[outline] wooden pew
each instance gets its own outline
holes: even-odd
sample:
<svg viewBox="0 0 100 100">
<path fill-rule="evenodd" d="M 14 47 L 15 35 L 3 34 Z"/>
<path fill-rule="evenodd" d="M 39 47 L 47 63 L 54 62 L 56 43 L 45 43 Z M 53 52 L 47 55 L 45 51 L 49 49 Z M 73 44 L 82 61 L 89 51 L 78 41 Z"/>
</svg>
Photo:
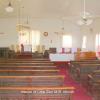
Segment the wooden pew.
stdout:
<svg viewBox="0 0 100 100">
<path fill-rule="evenodd" d="M 25 77 L 25 74 L 21 76 L 17 75 L 15 75 L 11 76 L 13 75 L 7 76 L 8 75 L 4 76 L 6 75 L 2 76 L 4 75 L 0 76 L 0 86 L 17 86 L 15 87 L 20 86 L 63 86 L 64 82 L 64 80 L 65 76 L 63 75 L 54 75 L 44 76 L 42 75 L 38 76 L 40 75 L 36 76 L 28 76 L 26 75 Z"/>
<path fill-rule="evenodd" d="M 31 70 L 33 69 L 29 70 L 30 69 L 26 70 L 20 70 L 22 69 L 17 70 L 13 69 L 15 70 L 11 69 L 9 70 L 5 69 L 1 70 L 0 68 L 0 76 L 5 75 L 19 75 L 17 76 L 24 75 L 29 75 L 27 76 L 32 75 L 58 75 L 59 74 L 59 70 L 58 69 L 52 70 Z"/>
<path fill-rule="evenodd" d="M 75 59 L 78 60 L 93 60 L 97 59 L 96 54 L 96 52 L 93 52 L 90 51 L 86 52 L 76 52 L 75 55 Z"/>
<path fill-rule="evenodd" d="M 48 59 L 43 59 L 45 58 L 41 59 L 43 58 L 38 59 L 40 58 L 36 59 L 18 59 L 15 58 L 11 59 L 0 59 L 1 60 L 8 61 L 6 60 L 13 61 L 51 61 Z"/>
<path fill-rule="evenodd" d="M 4 66 L 0 66 L 0 70 L 6 70 L 4 69 L 9 70 L 55 70 L 59 69 L 55 66 L 12 66 L 2 65 Z"/>
<path fill-rule="evenodd" d="M 58 75 L 56 74 L 60 71 L 56 69 L 50 69 L 53 68 L 54 68 L 53 63 L 44 61 L 29 61 L 16 61 L 11 60 L 13 61 L 7 61 L 5 65 L 5 62 L 0 62 L 0 75 L 1 73 L 0 80 L 0 100 L 12 100 L 10 99 L 17 100 L 39 100 L 43 99 L 48 100 L 55 100 L 53 99 L 62 100 L 71 100 L 74 89 L 73 87 L 64 87 L 63 85 L 65 76 L 63 75 Z M 49 70 L 43 69 L 44 68 L 50 68 Z M 29 69 L 31 68 L 35 68 L 35 70 L 33 69 Z M 38 74 L 38 76 L 34 75 L 37 74 Z M 31 92 L 32 91 L 31 95 L 29 92 Z M 24 67 L 20 67 L 20 65 L 22 66 Z M 16 67 L 16 68 L 14 67 L 15 65 Z M 34 92 L 38 91 L 37 92 L 37 93 Z M 49 76 L 47 75 L 50 74 Z M 50 67 L 47 67 L 48 66 Z M 12 69 L 13 68 L 15 69 Z M 27 69 L 24 69 L 25 68 Z M 41 69 L 38 69 L 39 68 Z M 52 75 L 53 74 L 55 75 Z M 29 86 L 31 87 L 28 87 Z M 50 87 L 47 87 L 48 86 Z M 41 94 L 42 93 L 44 94 Z"/>
<path fill-rule="evenodd" d="M 44 67 L 45 69 L 47 65 L 48 67 L 48 65 L 45 61 L 46 64 L 37 62 L 19 62 L 9 62 L 9 61 L 5 64 L 1 62 L 0 63 L 0 75 L 1 73 L 0 80 L 0 100 L 12 100 L 10 99 L 17 100 L 42 100 L 40 99 L 47 100 L 72 100 L 72 95 L 74 91 L 74 87 L 69 87 L 63 86 L 65 76 L 63 75 L 57 75 L 58 74 L 54 71 L 59 72 L 59 70 L 55 70 L 55 71 L 51 69 L 47 70 L 41 69 Z M 23 69 L 24 68 L 34 68 L 34 65 L 36 69 L 34 70 L 27 69 L 23 70 Z M 38 76 L 34 75 L 34 76 L 30 74 L 33 74 L 33 72 L 39 73 L 39 75 Z M 16 69 L 12 70 L 9 68 L 14 68 L 14 66 L 18 66 L 15 68 L 19 68 L 19 69 L 15 70 Z M 49 68 L 52 66 L 52 68 L 55 66 L 51 65 L 50 64 L 48 68 Z M 51 75 L 51 72 L 55 73 L 56 75 Z M 6 74 L 8 73 L 9 75 L 10 76 L 2 74 L 4 73 Z M 20 67 L 20 66 L 21 65 L 23 66 L 21 70 Z M 41 68 L 40 70 L 38 69 L 37 71 L 37 68 Z M 48 77 L 48 73 L 50 72 L 50 74 Z M 28 73 L 30 75 L 27 75 L 27 71 Z M 31 90 L 33 92 L 30 94 Z M 45 73 L 45 76 L 42 75 Z M 44 66 L 41 67 L 41 65 L 42 65 Z M 5 69 L 8 68 L 10 69 Z M 41 72 L 41 76 L 40 74 Z M 39 67 L 36 67 L 37 66 Z M 45 71 L 47 72 L 44 72 Z M 28 87 L 29 86 L 31 87 Z M 47 87 L 48 86 L 50 87 Z"/>
<path fill-rule="evenodd" d="M 8 62 L 6 63 L 2 62 L 4 63 L 0 62 L 0 66 L 5 65 L 18 65 L 29 66 L 33 66 L 31 65 L 36 66 L 53 66 L 55 64 L 51 63 L 26 63 L 28 62 L 24 63 L 20 63 L 14 62 L 16 63 L 12 62 Z"/>
<path fill-rule="evenodd" d="M 75 65 L 83 63 L 83 64 L 86 63 L 90 63 L 88 64 L 93 63 L 98 63 L 99 65 L 100 61 L 100 60 L 82 60 L 78 61 L 70 61 L 70 65 Z"/>
<path fill-rule="evenodd" d="M 3 61 L 5 63 L 10 62 L 23 63 L 27 63 L 25 62 L 30 63 L 54 63 L 50 61 L 37 61 L 39 60 L 35 61 L 25 60 L 11 60 L 7 59 L 9 60 L 0 60 L 1 64 Z"/>
<path fill-rule="evenodd" d="M 78 64 L 87 64 L 85 63 L 89 64 L 92 63 L 96 64 L 100 64 L 100 60 L 84 60 L 80 61 L 70 61 L 70 66 L 76 66 Z"/>
<path fill-rule="evenodd" d="M 87 83 L 88 83 L 89 90 L 93 89 L 91 88 L 98 85 L 100 85 L 100 70 L 96 70 L 92 72 L 93 73 L 88 74 L 88 78 L 86 79 L 88 79 Z M 98 88 L 100 88 L 99 86 Z"/>
<path fill-rule="evenodd" d="M 69 69 L 70 73 L 73 73 L 73 70 L 78 66 L 80 65 L 78 64 L 100 64 L 100 60 L 83 60 L 79 61 L 70 61 L 69 65 Z"/>
<path fill-rule="evenodd" d="M 96 70 L 94 71 L 90 74 L 88 74 L 87 83 L 88 87 L 88 91 L 94 96 L 95 100 L 99 100 L 100 98 L 100 70 Z"/>
<path fill-rule="evenodd" d="M 73 75 L 72 75 L 74 79 L 78 81 L 85 82 L 86 76 L 93 71 L 96 70 L 100 69 L 100 64 L 77 64 L 79 65 L 75 66 L 73 73 Z"/>
<path fill-rule="evenodd" d="M 3 63 L 12 62 L 20 62 L 18 63 L 24 62 L 22 63 L 27 62 L 30 63 L 28 62 L 33 63 L 40 63 L 38 62 L 43 63 L 54 63 L 52 62 L 48 59 L 0 59 L 0 62 L 5 62 Z"/>
<path fill-rule="evenodd" d="M 24 58 L 26 59 L 9 59 L 12 60 L 19 60 L 24 61 L 22 60 L 27 61 L 50 61 L 50 59 L 44 58 L 38 58 L 28 59 Z"/>
<path fill-rule="evenodd" d="M 100 60 L 84 60 L 80 61 L 70 61 L 68 68 L 71 75 L 73 74 L 76 69 L 79 65 L 80 64 L 100 64 Z"/>
<path fill-rule="evenodd" d="M 87 62 L 94 61 L 100 61 L 99 59 L 92 59 L 94 60 L 89 59 L 86 59 L 82 60 L 77 60 L 69 61 L 73 63 L 74 62 L 86 62 L 89 61 Z"/>
<path fill-rule="evenodd" d="M 75 90 L 75 88 L 73 87 L 69 87 L 63 86 L 59 87 L 61 86 L 52 87 L 53 86 L 49 87 L 0 87 L 0 94 L 1 92 L 0 96 L 0 100 L 73 100 L 73 94 Z"/>
</svg>

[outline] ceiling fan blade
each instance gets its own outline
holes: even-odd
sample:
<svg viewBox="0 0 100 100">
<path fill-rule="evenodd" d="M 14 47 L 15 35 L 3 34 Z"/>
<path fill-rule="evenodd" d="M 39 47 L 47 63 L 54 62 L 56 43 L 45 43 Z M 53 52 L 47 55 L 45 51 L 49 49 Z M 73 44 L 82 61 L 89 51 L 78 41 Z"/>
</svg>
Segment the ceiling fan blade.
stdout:
<svg viewBox="0 0 100 100">
<path fill-rule="evenodd" d="M 86 22 L 86 25 L 90 25 L 93 21 L 92 19 L 88 19 Z"/>
<path fill-rule="evenodd" d="M 77 24 L 81 26 L 82 25 L 85 23 L 81 20 L 79 20 L 78 19 Z"/>
</svg>

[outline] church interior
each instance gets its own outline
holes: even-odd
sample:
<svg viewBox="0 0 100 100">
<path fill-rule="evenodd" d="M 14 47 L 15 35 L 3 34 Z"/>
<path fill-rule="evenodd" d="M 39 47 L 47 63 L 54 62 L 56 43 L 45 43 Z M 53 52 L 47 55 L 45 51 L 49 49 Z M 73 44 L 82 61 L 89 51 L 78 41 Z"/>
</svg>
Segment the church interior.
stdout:
<svg viewBox="0 0 100 100">
<path fill-rule="evenodd" d="M 100 0 L 0 0 L 0 100 L 100 100 L 100 26 Z"/>
</svg>

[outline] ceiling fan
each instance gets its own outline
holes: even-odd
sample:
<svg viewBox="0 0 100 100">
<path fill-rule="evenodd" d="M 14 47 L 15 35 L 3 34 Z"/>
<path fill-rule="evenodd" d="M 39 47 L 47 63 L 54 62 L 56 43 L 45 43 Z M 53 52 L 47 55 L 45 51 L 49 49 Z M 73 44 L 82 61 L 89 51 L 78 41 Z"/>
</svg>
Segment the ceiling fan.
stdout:
<svg viewBox="0 0 100 100">
<path fill-rule="evenodd" d="M 77 21 L 77 24 L 81 26 L 82 25 L 88 25 L 92 24 L 93 20 L 90 14 L 91 13 L 86 12 L 86 1 L 84 0 L 83 8 L 84 6 L 83 13 L 81 15 L 81 19 Z"/>
</svg>

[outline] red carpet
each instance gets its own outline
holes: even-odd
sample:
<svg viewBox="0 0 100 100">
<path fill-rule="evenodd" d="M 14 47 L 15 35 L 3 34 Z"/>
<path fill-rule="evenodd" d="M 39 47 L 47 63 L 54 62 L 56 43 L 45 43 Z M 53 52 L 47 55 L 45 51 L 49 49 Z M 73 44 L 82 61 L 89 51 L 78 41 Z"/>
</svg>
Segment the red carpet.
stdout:
<svg viewBox="0 0 100 100">
<path fill-rule="evenodd" d="M 76 90 L 75 91 L 73 98 L 73 100 L 93 100 L 91 96 L 89 96 L 85 88 L 83 87 L 81 87 L 83 86 L 73 80 L 69 74 L 67 68 L 66 68 L 62 66 L 57 67 L 60 69 L 60 74 L 67 76 L 65 77 L 65 81 L 64 84 L 68 86 L 74 86 Z"/>
</svg>

